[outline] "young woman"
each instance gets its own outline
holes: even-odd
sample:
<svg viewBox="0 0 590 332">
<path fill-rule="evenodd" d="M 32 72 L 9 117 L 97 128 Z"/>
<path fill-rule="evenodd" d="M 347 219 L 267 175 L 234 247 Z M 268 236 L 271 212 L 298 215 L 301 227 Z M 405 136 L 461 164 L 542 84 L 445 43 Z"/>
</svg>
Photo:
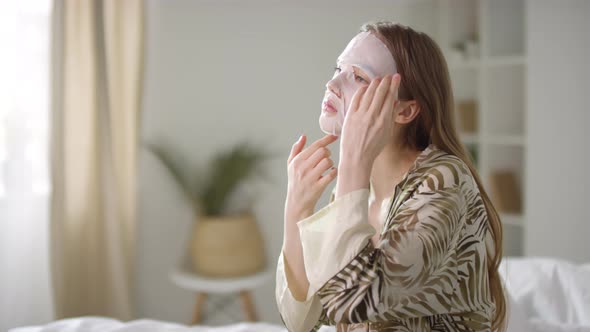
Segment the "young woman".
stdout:
<svg viewBox="0 0 590 332">
<path fill-rule="evenodd" d="M 502 255 L 502 227 L 498 216 L 456 132 L 453 116 L 453 100 L 447 65 L 439 48 L 431 38 L 406 26 L 389 22 L 380 22 L 364 25 L 338 58 L 333 78 L 328 82 L 319 125 L 327 135 L 304 149 L 306 139 L 304 135 L 293 145 L 288 161 L 288 189 L 285 207 L 284 241 L 277 267 L 276 300 L 281 317 L 288 330 L 294 332 L 317 331 L 321 325 L 336 325 L 336 331 L 504 331 L 506 324 L 506 300 L 498 270 Z M 337 176 L 337 181 L 328 205 L 314 213 L 315 205 L 328 184 Z M 338 168 L 334 168 L 327 146 L 335 141 L 340 136 L 340 157 Z"/>
</svg>

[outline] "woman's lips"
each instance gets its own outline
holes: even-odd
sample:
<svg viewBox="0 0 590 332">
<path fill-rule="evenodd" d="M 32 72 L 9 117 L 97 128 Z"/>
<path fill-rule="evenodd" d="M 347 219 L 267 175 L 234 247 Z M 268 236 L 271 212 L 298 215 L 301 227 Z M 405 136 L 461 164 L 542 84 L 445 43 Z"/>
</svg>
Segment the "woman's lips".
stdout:
<svg viewBox="0 0 590 332">
<path fill-rule="evenodd" d="M 330 101 L 324 101 L 322 110 L 325 112 L 330 113 L 337 113 L 337 111 L 335 107 L 334 107 Z"/>
</svg>

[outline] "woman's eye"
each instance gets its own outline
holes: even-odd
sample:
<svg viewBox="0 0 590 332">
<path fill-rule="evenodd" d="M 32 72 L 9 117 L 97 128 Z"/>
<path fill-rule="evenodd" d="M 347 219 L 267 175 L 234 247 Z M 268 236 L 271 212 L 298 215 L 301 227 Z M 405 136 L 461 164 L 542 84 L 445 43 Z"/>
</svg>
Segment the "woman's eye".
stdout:
<svg viewBox="0 0 590 332">
<path fill-rule="evenodd" d="M 363 83 L 367 83 L 367 81 L 363 78 L 361 76 L 355 75 L 355 79 L 358 81 L 362 82 Z"/>
<path fill-rule="evenodd" d="M 369 83 L 364 78 L 360 76 L 355 74 L 355 80 L 362 83 Z M 333 68 L 337 74 L 341 72 L 341 68 L 337 66 Z"/>
</svg>

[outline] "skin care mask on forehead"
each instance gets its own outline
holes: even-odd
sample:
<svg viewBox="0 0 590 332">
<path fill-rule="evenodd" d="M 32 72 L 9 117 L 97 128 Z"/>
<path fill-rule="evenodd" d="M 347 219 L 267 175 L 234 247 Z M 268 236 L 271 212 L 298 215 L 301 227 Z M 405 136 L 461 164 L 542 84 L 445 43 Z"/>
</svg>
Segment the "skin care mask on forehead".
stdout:
<svg viewBox="0 0 590 332">
<path fill-rule="evenodd" d="M 363 75 L 356 75 L 353 70 L 353 67 L 357 67 L 358 73 L 363 72 L 369 80 L 373 80 L 374 78 L 397 73 L 394 59 L 386 45 L 377 37 L 373 33 L 367 32 L 361 32 L 352 39 L 338 58 L 337 64 L 341 71 L 336 71 L 333 77 L 326 85 L 327 89 L 322 104 L 322 110 L 319 121 L 321 129 L 325 133 L 340 136 L 345 117 L 350 105 L 355 92 L 361 87 L 369 83 L 362 80 Z"/>
</svg>

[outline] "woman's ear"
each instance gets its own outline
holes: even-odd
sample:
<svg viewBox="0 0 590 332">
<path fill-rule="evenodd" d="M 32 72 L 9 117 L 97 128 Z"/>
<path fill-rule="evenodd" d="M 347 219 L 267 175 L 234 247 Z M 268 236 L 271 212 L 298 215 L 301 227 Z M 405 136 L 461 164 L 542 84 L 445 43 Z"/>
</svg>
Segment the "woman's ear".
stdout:
<svg viewBox="0 0 590 332">
<path fill-rule="evenodd" d="M 412 121 L 417 116 L 420 111 L 420 107 L 415 100 L 408 100 L 406 101 L 400 101 L 397 107 L 397 111 L 394 115 L 394 122 L 401 124 L 406 124 Z"/>
</svg>

